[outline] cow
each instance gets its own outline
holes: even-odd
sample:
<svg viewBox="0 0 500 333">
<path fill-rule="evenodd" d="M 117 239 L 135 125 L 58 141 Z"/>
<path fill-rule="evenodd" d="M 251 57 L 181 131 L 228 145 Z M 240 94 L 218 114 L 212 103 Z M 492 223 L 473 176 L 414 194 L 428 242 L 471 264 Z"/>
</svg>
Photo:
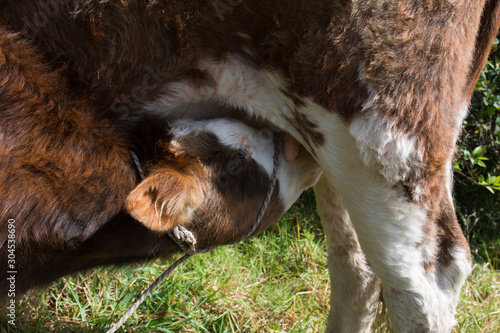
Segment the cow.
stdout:
<svg viewBox="0 0 500 333">
<path fill-rule="evenodd" d="M 118 265 L 170 256 L 180 250 L 179 245 L 205 251 L 219 246 L 236 242 L 255 224 L 257 211 L 267 195 L 273 177 L 277 178 L 266 212 L 250 236 L 257 235 L 278 219 L 293 203 L 304 189 L 313 185 L 321 172 L 310 155 L 304 150 L 294 162 L 286 162 L 282 153 L 275 154 L 272 142 L 281 140 L 281 135 L 268 129 L 253 129 L 233 119 L 185 120 L 169 122 L 164 118 L 144 117 L 137 121 L 134 128 L 122 128 L 101 110 L 93 108 L 86 100 L 73 99 L 68 91 L 65 78 L 45 64 L 37 50 L 19 36 L 0 28 L 0 242 L 0 296 L 4 298 L 22 294 L 27 290 L 50 282 L 64 275 L 102 265 Z M 287 179 L 295 179 L 295 187 L 283 186 Z M 273 163 L 278 158 L 279 170 L 274 171 Z M 15 277 L 14 288 L 11 287 L 11 276 Z"/>
<path fill-rule="evenodd" d="M 395 332 L 450 332 L 454 326 L 456 307 L 462 285 L 471 269 L 470 250 L 456 219 L 452 197 L 452 160 L 462 121 L 467 113 L 471 93 L 498 31 L 500 7 L 498 0 L 242 0 L 184 1 L 180 0 L 38 1 L 1 1 L 0 21 L 10 29 L 32 40 L 53 66 L 69 78 L 72 91 L 92 98 L 97 105 L 111 107 L 125 122 L 145 113 L 173 119 L 208 119 L 218 115 L 228 115 L 243 121 L 258 120 L 287 133 L 285 156 L 292 159 L 299 143 L 306 148 L 321 167 L 323 174 L 315 187 L 316 200 L 327 240 L 328 262 L 332 284 L 331 308 L 326 332 L 368 332 L 375 315 L 376 303 L 382 294 Z"/>
</svg>

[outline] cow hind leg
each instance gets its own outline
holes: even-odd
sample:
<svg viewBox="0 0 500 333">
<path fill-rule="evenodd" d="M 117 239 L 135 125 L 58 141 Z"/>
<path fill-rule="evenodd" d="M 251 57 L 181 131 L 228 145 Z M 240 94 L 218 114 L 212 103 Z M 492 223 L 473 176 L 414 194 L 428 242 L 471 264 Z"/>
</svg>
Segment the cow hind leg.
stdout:
<svg viewBox="0 0 500 333">
<path fill-rule="evenodd" d="M 380 282 L 369 266 L 361 249 L 347 211 L 338 193 L 323 176 L 315 186 L 316 200 L 324 231 L 327 239 L 328 255 L 328 261 L 331 283 L 330 313 L 328 319 L 327 333 L 338 332 L 369 332 L 376 313 L 380 294 Z"/>
</svg>

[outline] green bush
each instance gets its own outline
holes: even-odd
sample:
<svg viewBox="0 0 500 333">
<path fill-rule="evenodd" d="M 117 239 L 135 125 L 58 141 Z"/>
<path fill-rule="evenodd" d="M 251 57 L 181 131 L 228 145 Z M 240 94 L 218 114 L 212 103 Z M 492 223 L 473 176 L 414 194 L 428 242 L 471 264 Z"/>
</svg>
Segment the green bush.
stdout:
<svg viewBox="0 0 500 333">
<path fill-rule="evenodd" d="M 457 151 L 455 167 L 455 197 L 457 209 L 457 214 L 467 237 L 472 247 L 476 260 L 489 262 L 492 266 L 498 268 L 500 263 L 500 239 L 499 235 L 500 217 L 500 75 L 500 48 L 496 39 L 493 50 L 477 84 L 473 96 L 469 115 L 463 123 L 463 133 L 457 145 Z"/>
</svg>

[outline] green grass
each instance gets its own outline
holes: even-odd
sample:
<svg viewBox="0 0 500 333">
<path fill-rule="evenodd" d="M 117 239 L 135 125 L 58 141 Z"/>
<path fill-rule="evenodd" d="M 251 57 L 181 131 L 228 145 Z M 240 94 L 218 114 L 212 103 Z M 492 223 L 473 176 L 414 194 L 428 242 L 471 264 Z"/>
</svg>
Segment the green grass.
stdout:
<svg viewBox="0 0 500 333">
<path fill-rule="evenodd" d="M 325 241 L 316 212 L 306 207 L 312 207 L 312 196 L 309 191 L 280 222 L 259 237 L 238 245 L 216 249 L 211 253 L 195 256 L 182 265 L 148 297 L 138 310 L 127 322 L 121 332 L 318 332 L 324 331 L 328 311 L 329 287 Z M 130 305 L 164 270 L 169 263 L 158 260 L 152 263 L 117 269 L 103 268 L 65 278 L 41 290 L 31 292 L 18 300 L 16 327 L 7 325 L 5 313 L 1 313 L 0 332 L 104 332 L 125 313 Z M 498 332 L 500 327 L 500 284 L 499 273 L 488 263 L 477 263 L 464 289 L 458 310 L 459 326 L 455 332 Z M 387 332 L 386 316 L 382 309 L 375 325 L 375 332 Z"/>
</svg>

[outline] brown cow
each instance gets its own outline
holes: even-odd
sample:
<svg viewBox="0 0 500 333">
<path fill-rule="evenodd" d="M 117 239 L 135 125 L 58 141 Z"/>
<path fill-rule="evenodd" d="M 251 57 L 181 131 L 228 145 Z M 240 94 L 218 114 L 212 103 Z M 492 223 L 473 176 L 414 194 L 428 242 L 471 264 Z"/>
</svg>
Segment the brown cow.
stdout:
<svg viewBox="0 0 500 333">
<path fill-rule="evenodd" d="M 35 42 L 55 68 L 60 68 L 70 80 L 71 90 L 94 98 L 103 106 L 111 105 L 123 119 L 132 119 L 143 110 L 169 118 L 207 118 L 231 110 L 242 119 L 254 116 L 290 134 L 309 150 L 325 173 L 316 188 L 316 196 L 328 242 L 329 262 L 333 288 L 327 332 L 368 332 L 381 290 L 396 332 L 449 332 L 455 324 L 454 313 L 461 287 L 471 267 L 469 249 L 457 222 L 451 197 L 453 152 L 472 90 L 498 31 L 500 7 L 498 0 L 244 0 L 184 1 L 180 0 L 38 1 L 1 1 L 1 22 Z"/>
</svg>

